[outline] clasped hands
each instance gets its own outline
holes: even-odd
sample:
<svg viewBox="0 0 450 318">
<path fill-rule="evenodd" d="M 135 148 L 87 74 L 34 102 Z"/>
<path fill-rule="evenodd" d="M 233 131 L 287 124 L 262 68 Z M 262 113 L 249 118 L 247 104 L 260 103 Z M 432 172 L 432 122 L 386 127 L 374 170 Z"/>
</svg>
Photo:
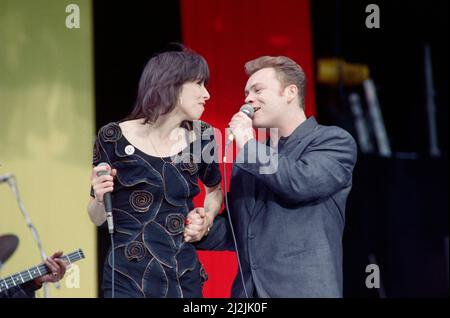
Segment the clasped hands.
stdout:
<svg viewBox="0 0 450 318">
<path fill-rule="evenodd" d="M 185 242 L 191 243 L 199 241 L 206 235 L 208 234 L 209 230 L 212 225 L 212 221 L 208 215 L 203 207 L 198 207 L 189 212 L 186 219 L 184 233 L 184 238 Z"/>
</svg>

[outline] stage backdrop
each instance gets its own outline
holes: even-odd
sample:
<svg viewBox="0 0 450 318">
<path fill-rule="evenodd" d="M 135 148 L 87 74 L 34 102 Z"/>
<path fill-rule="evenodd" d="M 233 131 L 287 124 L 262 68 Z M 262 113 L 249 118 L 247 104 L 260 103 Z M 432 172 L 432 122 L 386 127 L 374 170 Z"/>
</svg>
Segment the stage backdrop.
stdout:
<svg viewBox="0 0 450 318">
<path fill-rule="evenodd" d="M 210 67 L 211 78 L 208 88 L 212 97 L 208 103 L 202 119 L 212 124 L 223 132 L 233 114 L 237 112 L 244 101 L 244 88 L 247 78 L 244 71 L 244 63 L 261 55 L 287 55 L 300 64 L 306 73 L 308 80 L 306 102 L 306 112 L 308 116 L 315 114 L 315 98 L 314 93 L 312 37 L 309 0 L 287 0 L 283 1 L 263 0 L 181 0 L 181 10 L 183 43 L 206 57 Z M 237 271 L 237 262 L 233 252 L 201 252 L 200 257 L 209 275 L 209 279 L 205 286 L 204 293 L 205 297 L 229 297 L 232 281 Z M 203 197 L 198 196 L 196 200 L 197 207 L 203 203 Z M 229 176 L 232 168 L 228 164 L 227 171 Z"/>
<path fill-rule="evenodd" d="M 89 196 L 89 182 L 94 131 L 93 106 L 93 74 L 91 4 L 89 0 L 75 0 L 80 10 L 80 29 L 70 29 L 66 28 L 66 6 L 74 1 L 36 0 L 30 1 L 0 0 L 0 175 L 9 172 L 15 173 L 22 197 L 29 214 L 40 234 L 45 250 L 49 254 L 57 250 L 68 252 L 82 247 L 87 258 L 77 263 L 61 283 L 61 289 L 49 288 L 51 297 L 96 297 L 96 271 L 95 228 L 88 219 L 86 207 Z M 0 234 L 13 233 L 20 237 L 20 245 L 0 274 L 4 276 L 40 263 L 40 256 L 31 234 L 7 184 L 3 183 L 0 187 Z"/>
</svg>

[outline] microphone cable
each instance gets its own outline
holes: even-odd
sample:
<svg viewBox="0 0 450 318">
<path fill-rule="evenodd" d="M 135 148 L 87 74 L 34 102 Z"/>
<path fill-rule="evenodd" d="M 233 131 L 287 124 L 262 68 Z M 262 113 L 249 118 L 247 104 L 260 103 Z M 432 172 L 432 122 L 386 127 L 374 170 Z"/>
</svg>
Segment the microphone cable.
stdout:
<svg viewBox="0 0 450 318">
<path fill-rule="evenodd" d="M 111 294 L 111 298 L 115 298 L 115 272 L 115 257 L 114 242 L 113 235 L 114 234 L 110 233 L 111 246 L 112 250 L 111 264 L 112 268 L 111 281 L 112 279 Z"/>
<path fill-rule="evenodd" d="M 223 168 L 224 176 L 225 198 L 225 207 L 227 212 L 228 220 L 231 230 L 233 241 L 235 247 L 238 265 L 239 272 L 241 277 L 242 284 L 246 298 L 249 298 L 246 287 L 243 275 L 242 265 L 241 265 L 238 246 L 236 237 L 234 231 L 233 225 L 229 208 L 228 199 L 227 184 L 226 163 L 226 154 L 228 147 L 233 139 L 230 137 L 227 142 L 225 146 L 225 150 L 223 158 Z"/>
<path fill-rule="evenodd" d="M 110 236 L 111 246 L 111 265 L 112 269 L 111 276 L 111 298 L 115 298 L 115 247 L 113 235 L 114 231 L 113 221 L 112 210 L 112 204 L 106 204 L 106 201 L 105 204 L 105 208 L 110 210 L 106 212 L 106 216 L 108 227 L 108 231 Z M 105 195 L 110 194 L 108 195 L 112 195 L 110 193 L 106 193 Z M 111 202 L 111 198 L 109 198 L 109 202 Z"/>
</svg>

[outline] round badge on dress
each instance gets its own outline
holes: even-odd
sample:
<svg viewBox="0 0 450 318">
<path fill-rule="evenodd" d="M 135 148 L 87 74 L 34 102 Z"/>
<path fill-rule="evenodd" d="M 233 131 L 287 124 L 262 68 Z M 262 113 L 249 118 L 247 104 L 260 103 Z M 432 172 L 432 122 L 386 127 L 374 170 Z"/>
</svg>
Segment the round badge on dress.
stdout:
<svg viewBox="0 0 450 318">
<path fill-rule="evenodd" d="M 130 155 L 134 154 L 135 150 L 134 146 L 131 145 L 127 145 L 125 148 L 125 153 L 128 155 Z"/>
</svg>

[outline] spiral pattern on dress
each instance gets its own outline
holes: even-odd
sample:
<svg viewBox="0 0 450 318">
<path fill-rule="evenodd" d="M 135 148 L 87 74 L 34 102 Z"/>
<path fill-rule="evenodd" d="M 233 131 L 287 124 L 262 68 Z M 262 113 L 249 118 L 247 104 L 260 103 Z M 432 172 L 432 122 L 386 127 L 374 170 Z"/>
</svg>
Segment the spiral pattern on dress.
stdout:
<svg viewBox="0 0 450 318">
<path fill-rule="evenodd" d="M 183 159 L 181 163 L 180 164 L 180 168 L 182 171 L 186 171 L 191 175 L 193 175 L 198 172 L 198 165 L 194 162 L 192 154 L 189 154 L 189 157 Z"/>
<path fill-rule="evenodd" d="M 169 214 L 166 218 L 166 227 L 169 232 L 173 235 L 181 234 L 184 230 L 185 216 L 181 214 Z"/>
<path fill-rule="evenodd" d="M 147 191 L 134 191 L 130 196 L 129 200 L 130 204 L 135 211 L 142 213 L 147 212 L 153 202 L 153 194 Z"/>
<path fill-rule="evenodd" d="M 131 241 L 126 247 L 124 251 L 126 258 L 130 261 L 134 260 L 138 261 L 142 260 L 145 256 L 147 251 L 145 245 L 141 242 L 135 241 Z"/>
<path fill-rule="evenodd" d="M 107 142 L 115 142 L 121 138 L 122 137 L 122 133 L 120 128 L 117 124 L 113 123 L 111 123 L 107 125 L 101 130 L 102 138 Z"/>
</svg>

